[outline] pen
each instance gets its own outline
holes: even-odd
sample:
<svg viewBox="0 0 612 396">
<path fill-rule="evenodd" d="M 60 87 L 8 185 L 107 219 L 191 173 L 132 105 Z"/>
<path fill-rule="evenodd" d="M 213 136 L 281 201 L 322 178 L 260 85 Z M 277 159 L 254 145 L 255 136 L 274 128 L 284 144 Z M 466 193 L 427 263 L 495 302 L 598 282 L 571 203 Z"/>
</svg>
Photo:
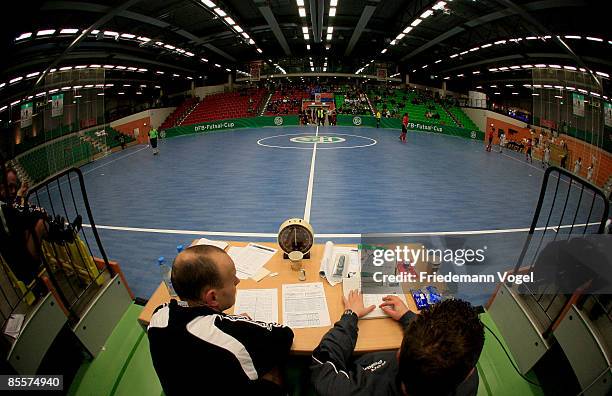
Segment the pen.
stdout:
<svg viewBox="0 0 612 396">
<path fill-rule="evenodd" d="M 264 250 L 275 253 L 274 252 L 276 251 L 274 249 L 268 248 L 260 245 L 254 244 L 250 244 L 249 246 L 257 248 L 263 250 Z"/>
</svg>

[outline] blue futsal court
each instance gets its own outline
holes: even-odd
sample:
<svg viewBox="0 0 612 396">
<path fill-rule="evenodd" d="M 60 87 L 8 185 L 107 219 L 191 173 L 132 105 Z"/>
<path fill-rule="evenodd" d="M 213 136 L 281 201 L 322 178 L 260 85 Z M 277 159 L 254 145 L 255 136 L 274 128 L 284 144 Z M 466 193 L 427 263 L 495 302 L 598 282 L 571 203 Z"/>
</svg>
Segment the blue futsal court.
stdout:
<svg viewBox="0 0 612 396">
<path fill-rule="evenodd" d="M 309 219 L 317 235 L 317 242 L 356 243 L 364 233 L 427 233 L 525 229 L 530 226 L 544 172 L 539 163 L 527 164 L 522 155 L 514 152 L 485 152 L 483 142 L 433 133 L 409 132 L 407 145 L 398 140 L 399 131 L 361 127 L 314 127 L 310 126 L 246 129 L 185 136 L 161 140 L 159 156 L 153 156 L 150 148 L 140 145 L 113 154 L 83 167 L 88 196 L 104 247 L 109 258 L 119 262 L 136 297 L 149 298 L 161 280 L 156 263 L 159 255 L 171 262 L 177 245 L 190 243 L 195 237 L 229 240 L 274 240 L 280 224 L 287 218 L 302 217 Z"/>
</svg>

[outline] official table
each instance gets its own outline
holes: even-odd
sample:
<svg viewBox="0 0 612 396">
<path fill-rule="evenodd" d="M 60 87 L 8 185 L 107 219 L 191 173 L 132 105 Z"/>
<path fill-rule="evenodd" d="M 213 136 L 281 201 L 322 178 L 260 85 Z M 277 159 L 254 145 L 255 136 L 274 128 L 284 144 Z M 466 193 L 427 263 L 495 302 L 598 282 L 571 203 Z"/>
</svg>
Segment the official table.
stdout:
<svg viewBox="0 0 612 396">
<path fill-rule="evenodd" d="M 344 311 L 342 283 L 332 287 L 327 281 L 319 276 L 319 269 L 324 249 L 323 243 L 312 246 L 310 259 L 301 261 L 306 272 L 306 282 L 323 282 L 331 322 L 331 326 L 314 328 L 294 329 L 294 341 L 292 347 L 293 354 L 310 354 L 318 345 L 323 336 L 340 317 Z M 399 349 L 402 340 L 403 334 L 400 324 L 390 318 L 359 320 L 359 333 L 355 351 L 359 353 Z M 272 272 L 278 272 L 279 276 L 271 277 L 267 276 L 258 283 L 252 279 L 241 280 L 237 287 L 239 289 L 262 289 L 277 288 L 279 311 L 278 318 L 282 321 L 282 284 L 301 283 L 298 279 L 298 272 L 291 269 L 289 260 L 284 260 L 280 249 L 276 243 L 260 243 L 278 249 L 275 255 L 266 263 L 265 267 Z M 144 327 L 148 326 L 150 319 L 155 308 L 162 304 L 170 301 L 170 297 L 167 287 L 162 282 L 148 302 L 139 316 L 138 320 Z M 416 307 L 411 294 L 406 294 L 406 300 L 411 310 L 416 311 Z M 247 242 L 230 242 L 230 246 L 245 246 Z M 232 307 L 226 313 L 234 313 Z"/>
</svg>

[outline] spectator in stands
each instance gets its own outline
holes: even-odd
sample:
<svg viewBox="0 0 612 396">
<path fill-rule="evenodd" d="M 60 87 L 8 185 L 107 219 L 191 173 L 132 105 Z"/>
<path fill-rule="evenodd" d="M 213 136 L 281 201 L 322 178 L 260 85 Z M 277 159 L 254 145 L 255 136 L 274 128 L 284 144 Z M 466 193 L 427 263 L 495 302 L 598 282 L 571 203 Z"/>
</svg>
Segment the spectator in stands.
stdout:
<svg viewBox="0 0 612 396">
<path fill-rule="evenodd" d="M 579 175 L 581 170 L 581 157 L 580 157 L 575 161 L 574 170 L 574 174 Z"/>
<path fill-rule="evenodd" d="M 236 286 L 239 282 L 234 263 L 226 252 L 214 246 L 201 245 L 188 248 L 177 256 L 172 267 L 172 283 L 182 302 L 174 300 L 157 308 L 151 318 L 148 333 L 153 364 L 166 395 L 187 395 L 204 386 L 208 395 L 233 394 L 282 395 L 279 367 L 284 365 L 293 341 L 293 333 L 290 328 L 274 323 L 265 323 L 252 320 L 244 315 L 228 315 L 223 312 L 234 305 L 236 296 Z M 180 364 L 175 360 L 180 356 Z"/>
<path fill-rule="evenodd" d="M 396 295 L 383 297 L 382 310 L 403 327 L 404 337 L 399 350 L 365 354 L 354 360 L 352 356 L 357 339 L 359 319 L 373 310 L 376 306 L 364 307 L 362 294 L 352 290 L 344 300 L 345 312 L 331 330 L 327 332 L 313 353 L 312 382 L 318 395 L 371 395 L 375 394 L 396 395 L 443 395 L 472 396 L 477 394 L 479 381 L 476 365 L 484 345 L 484 328 L 475 309 L 467 302 L 456 299 L 445 300 L 418 314 L 413 313 Z"/>
<path fill-rule="evenodd" d="M 6 187 L 7 195 L 4 199 L 8 202 L 15 203 L 22 206 L 25 202 L 25 198 L 27 194 L 29 186 L 27 182 L 21 183 L 18 176 L 17 172 L 12 168 L 7 168 L 6 173 Z"/>
<path fill-rule="evenodd" d="M 587 169 L 587 180 L 590 182 L 592 182 L 593 178 L 593 172 L 594 166 L 592 162 Z"/>
<path fill-rule="evenodd" d="M 544 148 L 543 157 L 542 167 L 546 167 L 550 166 L 550 154 L 551 152 L 550 147 L 551 146 L 548 145 Z"/>
<path fill-rule="evenodd" d="M 379 128 L 380 126 L 381 118 L 381 114 L 380 110 L 377 110 L 376 115 L 376 128 Z"/>
</svg>

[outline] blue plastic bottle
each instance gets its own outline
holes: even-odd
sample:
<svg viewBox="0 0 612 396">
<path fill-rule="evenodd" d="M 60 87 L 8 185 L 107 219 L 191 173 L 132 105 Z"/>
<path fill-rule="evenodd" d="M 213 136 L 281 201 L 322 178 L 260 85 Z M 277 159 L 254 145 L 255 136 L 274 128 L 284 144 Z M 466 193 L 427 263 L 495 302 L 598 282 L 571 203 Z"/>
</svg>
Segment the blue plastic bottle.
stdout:
<svg viewBox="0 0 612 396">
<path fill-rule="evenodd" d="M 171 268 L 167 265 L 164 263 L 165 259 L 163 256 L 158 258 L 158 262 L 163 282 L 165 283 L 170 294 L 173 297 L 177 295 L 172 285 L 171 278 Z"/>
</svg>

